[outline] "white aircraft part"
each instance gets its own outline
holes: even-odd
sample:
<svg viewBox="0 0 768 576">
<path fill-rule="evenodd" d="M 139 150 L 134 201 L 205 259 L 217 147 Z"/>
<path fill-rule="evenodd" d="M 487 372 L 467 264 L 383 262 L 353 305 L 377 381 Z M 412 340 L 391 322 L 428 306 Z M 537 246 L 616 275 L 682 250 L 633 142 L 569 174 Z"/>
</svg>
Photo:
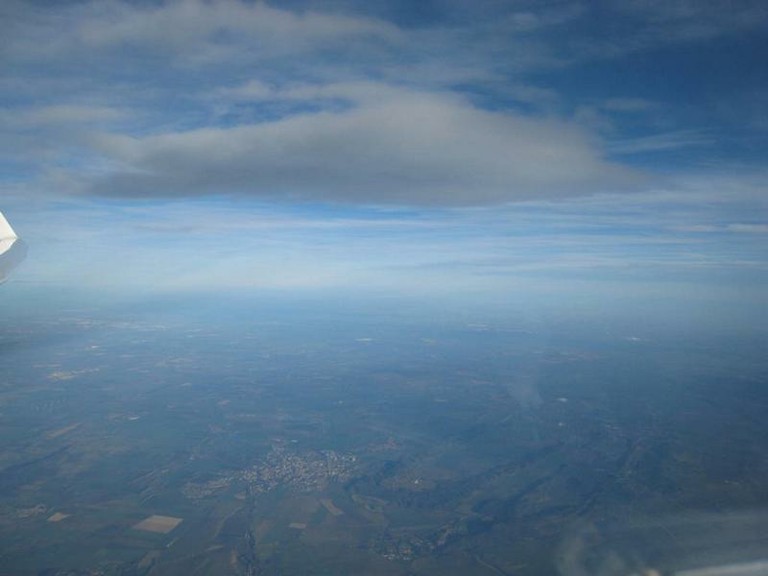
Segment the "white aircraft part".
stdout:
<svg viewBox="0 0 768 576">
<path fill-rule="evenodd" d="M 17 242 L 17 238 L 4 238 L 0 240 L 0 255 L 10 250 L 15 243 Z"/>
<path fill-rule="evenodd" d="M 6 219 L 0 211 L 0 240 L 11 239 L 19 238 L 15 232 Z"/>
<path fill-rule="evenodd" d="M 0 215 L 0 284 L 6 280 L 12 269 L 16 267 L 26 257 L 26 246 L 23 241 L 19 239 L 17 235 L 1 212 Z"/>
</svg>

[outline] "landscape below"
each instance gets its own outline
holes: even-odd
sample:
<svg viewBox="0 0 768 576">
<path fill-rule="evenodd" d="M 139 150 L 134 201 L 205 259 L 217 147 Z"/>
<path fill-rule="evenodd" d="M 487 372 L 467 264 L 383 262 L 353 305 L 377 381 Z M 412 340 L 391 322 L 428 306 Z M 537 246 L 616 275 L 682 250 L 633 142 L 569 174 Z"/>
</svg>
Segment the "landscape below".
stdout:
<svg viewBox="0 0 768 576">
<path fill-rule="evenodd" d="M 101 299 L 38 288 L 23 296 L 11 294 L 0 305 L 4 325 L 0 334 L 0 573 L 21 575 L 314 574 L 650 574 L 690 567 L 690 562 L 741 562 L 768 545 L 764 508 L 768 502 L 768 436 L 765 337 L 751 333 L 703 332 L 692 326 L 527 312 L 524 303 L 504 309 L 452 307 L 387 299 L 296 297 L 269 295 L 191 295 L 133 301 Z"/>
</svg>

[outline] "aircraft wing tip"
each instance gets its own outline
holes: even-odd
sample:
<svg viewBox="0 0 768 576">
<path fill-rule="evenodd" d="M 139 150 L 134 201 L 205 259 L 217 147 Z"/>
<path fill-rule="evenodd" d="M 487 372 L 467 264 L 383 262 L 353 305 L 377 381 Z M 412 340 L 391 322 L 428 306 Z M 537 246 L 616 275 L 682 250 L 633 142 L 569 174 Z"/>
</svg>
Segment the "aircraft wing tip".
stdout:
<svg viewBox="0 0 768 576">
<path fill-rule="evenodd" d="M 0 213 L 0 239 L 13 238 L 19 238 L 15 232 L 1 211 Z"/>
</svg>

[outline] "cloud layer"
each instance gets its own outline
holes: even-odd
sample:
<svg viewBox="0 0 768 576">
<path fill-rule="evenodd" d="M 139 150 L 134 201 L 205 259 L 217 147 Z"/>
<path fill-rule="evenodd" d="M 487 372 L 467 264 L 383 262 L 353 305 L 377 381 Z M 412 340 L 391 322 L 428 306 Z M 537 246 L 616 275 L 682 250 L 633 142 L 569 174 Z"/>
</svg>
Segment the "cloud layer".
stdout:
<svg viewBox="0 0 768 576">
<path fill-rule="evenodd" d="M 129 198 L 235 195 L 264 199 L 377 204 L 458 205 L 499 203 L 634 189 L 658 163 L 659 155 L 674 152 L 674 162 L 721 147 L 720 127 L 686 125 L 663 90 L 655 90 L 652 73 L 639 91 L 617 89 L 611 74 L 622 74 L 631 58 L 667 50 L 682 46 L 755 33 L 768 19 L 768 12 L 756 2 L 710 3 L 636 1 L 612 5 L 565 2 L 544 6 L 529 1 L 476 3 L 440 0 L 416 10 L 410 3 L 337 1 L 248 2 L 236 0 L 173 0 L 143 4 L 110 0 L 54 4 L 4 3 L 2 57 L 8 64 L 0 81 L 5 111 L 0 116 L 6 190 L 25 180 L 60 194 Z"/>
<path fill-rule="evenodd" d="M 431 204 L 471 204 L 567 195 L 625 184 L 630 172 L 605 161 L 585 130 L 574 124 L 554 119 L 531 119 L 517 115 L 479 110 L 460 98 L 369 85 L 325 86 L 318 97 L 343 99 L 350 106 L 340 111 L 327 110 L 294 115 L 276 120 L 225 128 L 207 128 L 135 138 L 109 135 L 99 137 L 96 146 L 110 161 L 125 168 L 86 184 L 89 193 L 122 196 L 171 196 L 228 194 L 338 201 Z M 295 100 L 307 89 L 282 96 Z"/>
</svg>

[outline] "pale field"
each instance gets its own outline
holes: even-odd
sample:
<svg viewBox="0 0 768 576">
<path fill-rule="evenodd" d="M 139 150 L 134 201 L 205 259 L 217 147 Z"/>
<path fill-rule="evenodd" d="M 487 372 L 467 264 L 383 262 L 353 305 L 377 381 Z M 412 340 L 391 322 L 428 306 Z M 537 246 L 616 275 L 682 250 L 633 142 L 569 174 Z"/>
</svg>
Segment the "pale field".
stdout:
<svg viewBox="0 0 768 576">
<path fill-rule="evenodd" d="M 179 518 L 159 515 L 153 515 L 138 523 L 133 526 L 134 529 L 158 533 L 168 533 L 181 523 L 183 519 Z"/>
</svg>

